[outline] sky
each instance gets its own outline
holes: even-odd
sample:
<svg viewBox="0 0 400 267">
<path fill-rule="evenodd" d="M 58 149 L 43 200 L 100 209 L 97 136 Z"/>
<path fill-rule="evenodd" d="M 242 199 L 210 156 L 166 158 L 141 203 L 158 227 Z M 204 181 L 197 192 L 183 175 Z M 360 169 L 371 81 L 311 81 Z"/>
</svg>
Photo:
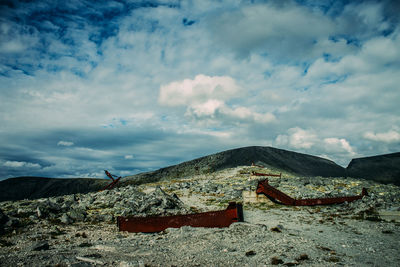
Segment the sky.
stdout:
<svg viewBox="0 0 400 267">
<path fill-rule="evenodd" d="M 225 150 L 247 146 L 269 146 L 324 157 L 346 167 L 351 159 L 400 151 L 400 3 L 396 1 L 309 1 L 167 0 L 141 1 L 137 0 L 101 1 L 72 0 L 68 1 L 0 1 L 0 179 L 19 176 L 70 177 L 105 177 L 103 170 L 123 176 L 154 170 Z"/>
</svg>

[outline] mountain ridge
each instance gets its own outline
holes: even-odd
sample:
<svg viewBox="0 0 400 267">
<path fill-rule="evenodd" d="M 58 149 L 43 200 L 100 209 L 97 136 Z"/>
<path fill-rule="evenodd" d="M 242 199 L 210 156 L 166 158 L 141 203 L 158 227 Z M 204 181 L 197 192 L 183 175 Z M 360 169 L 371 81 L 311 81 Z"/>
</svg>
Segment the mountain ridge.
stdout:
<svg viewBox="0 0 400 267">
<path fill-rule="evenodd" d="M 400 186 L 400 152 L 369 157 L 353 159 L 346 169 L 331 160 L 311 155 L 272 147 L 258 146 L 247 146 L 223 151 L 152 171 L 124 177 L 121 179 L 120 186 L 131 184 L 137 185 L 171 179 L 177 179 L 200 174 L 210 174 L 216 171 L 239 166 L 249 166 L 253 163 L 257 165 L 261 165 L 277 172 L 284 172 L 294 176 L 351 177 L 368 179 L 383 183 L 392 183 Z M 79 193 L 85 193 L 99 190 L 111 182 L 107 179 L 79 178 L 69 178 L 17 177 L 0 181 L 0 201 L 39 198 Z"/>
<path fill-rule="evenodd" d="M 392 183 L 400 186 L 400 152 L 393 153 L 373 156 L 352 159 L 347 168 L 346 167 L 347 176 L 357 178 L 362 178 L 372 180 L 383 183 Z"/>
<path fill-rule="evenodd" d="M 277 169 L 301 176 L 320 176 L 324 177 L 345 176 L 345 169 L 334 162 L 330 160 L 315 156 L 271 147 L 257 146 L 247 146 L 228 150 L 205 156 L 178 164 L 170 166 L 154 171 L 125 177 L 124 180 L 134 184 L 139 184 L 145 181 L 155 182 L 167 178 L 181 178 L 185 176 L 197 174 L 205 174 L 224 169 L 240 166 L 250 165 L 253 163 L 267 167 Z"/>
</svg>

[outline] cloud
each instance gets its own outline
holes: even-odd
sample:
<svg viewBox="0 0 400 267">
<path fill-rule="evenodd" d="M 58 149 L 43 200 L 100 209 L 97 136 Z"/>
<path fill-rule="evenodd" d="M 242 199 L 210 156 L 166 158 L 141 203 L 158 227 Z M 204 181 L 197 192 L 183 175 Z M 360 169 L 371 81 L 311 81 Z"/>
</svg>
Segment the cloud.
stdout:
<svg viewBox="0 0 400 267">
<path fill-rule="evenodd" d="M 209 27 L 214 37 L 220 44 L 231 48 L 240 56 L 247 56 L 253 51 L 265 51 L 275 56 L 288 58 L 293 56 L 297 57 L 302 54 L 309 55 L 312 50 L 313 43 L 320 38 L 330 34 L 335 30 L 334 22 L 319 12 L 314 12 L 302 6 L 287 2 L 287 4 L 279 5 L 272 3 L 246 6 L 238 10 L 224 12 L 213 18 L 210 22 Z"/>
<path fill-rule="evenodd" d="M 400 133 L 396 131 L 392 130 L 391 131 L 380 133 L 367 132 L 364 134 L 364 138 L 368 140 L 376 141 L 377 142 L 392 143 L 396 143 L 400 142 Z"/>
<path fill-rule="evenodd" d="M 305 130 L 298 127 L 294 127 L 296 128 L 290 128 L 287 135 L 283 134 L 276 137 L 275 143 L 279 146 L 287 146 L 298 149 L 309 149 L 314 145 L 317 140 L 317 137 L 315 133 L 311 130 Z"/>
<path fill-rule="evenodd" d="M 347 140 L 343 138 L 326 138 L 325 137 L 324 142 L 327 146 L 326 150 L 332 153 L 333 152 L 345 152 L 349 155 L 351 156 L 355 156 L 356 154 L 353 150 L 353 149 Z"/>
<path fill-rule="evenodd" d="M 65 141 L 59 141 L 57 144 L 57 146 L 72 146 L 75 144 L 73 142 Z"/>
<path fill-rule="evenodd" d="M 4 168 L 5 167 L 16 168 L 29 168 L 27 169 L 36 168 L 41 168 L 40 164 L 27 162 L 15 161 L 7 161 L 3 163 Z"/>
<path fill-rule="evenodd" d="M 281 134 L 276 137 L 274 144 L 281 147 L 285 147 L 302 151 L 309 154 L 312 150 L 314 155 L 319 155 L 323 157 L 331 159 L 333 155 L 337 163 L 345 165 L 347 163 L 347 159 L 358 155 L 350 144 L 345 138 L 329 137 L 325 138 L 321 138 L 321 134 L 312 129 L 307 130 L 297 127 L 288 130 L 288 134 Z"/>
<path fill-rule="evenodd" d="M 176 81 L 160 87 L 159 102 L 164 105 L 171 106 L 178 106 L 203 103 L 210 100 L 221 101 L 227 100 L 233 97 L 239 93 L 240 89 L 232 77 L 222 76 L 218 76 L 212 77 L 200 74 L 193 79 L 186 79 L 182 81 Z"/>
<path fill-rule="evenodd" d="M 212 77 L 204 75 L 197 75 L 194 80 L 186 79 L 182 81 L 176 81 L 160 87 L 159 103 L 171 107 L 186 106 L 186 111 L 185 116 L 199 122 L 205 122 L 208 124 L 215 124 L 226 123 L 231 124 L 237 122 L 245 122 L 268 123 L 275 120 L 275 116 L 270 113 L 261 113 L 255 112 L 248 108 L 240 106 L 234 107 L 229 106 L 226 102 L 233 98 L 237 98 L 243 95 L 242 90 L 231 77 Z"/>
</svg>

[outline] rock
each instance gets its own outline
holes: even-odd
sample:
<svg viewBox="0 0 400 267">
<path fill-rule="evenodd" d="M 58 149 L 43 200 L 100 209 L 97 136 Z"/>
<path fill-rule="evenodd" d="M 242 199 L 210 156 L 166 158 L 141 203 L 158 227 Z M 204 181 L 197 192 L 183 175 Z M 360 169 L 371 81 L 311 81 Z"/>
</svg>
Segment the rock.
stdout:
<svg viewBox="0 0 400 267">
<path fill-rule="evenodd" d="M 244 254 L 247 256 L 247 257 L 256 255 L 256 252 L 252 250 L 248 251 Z"/>
<path fill-rule="evenodd" d="M 21 207 L 17 209 L 17 213 L 18 217 L 29 217 L 29 216 L 34 214 L 34 211 L 30 210 L 29 208 Z"/>
<path fill-rule="evenodd" d="M 5 224 L 6 227 L 15 227 L 19 226 L 20 222 L 21 221 L 17 218 L 12 218 L 14 217 L 10 218 L 9 219 Z"/>
<path fill-rule="evenodd" d="M 277 225 L 276 227 L 272 227 L 270 230 L 274 232 L 283 232 L 281 231 L 285 228 L 281 225 Z"/>
<path fill-rule="evenodd" d="M 70 224 L 74 222 L 73 219 L 70 218 L 67 214 L 63 214 L 60 218 L 61 223 L 68 224 Z"/>
<path fill-rule="evenodd" d="M 277 257 L 272 257 L 271 259 L 271 263 L 272 265 L 276 265 L 283 264 L 284 263 L 282 259 L 280 259 Z"/>
<path fill-rule="evenodd" d="M 31 251 L 38 251 L 49 250 L 49 245 L 47 241 L 41 241 L 36 243 L 31 247 Z"/>
<path fill-rule="evenodd" d="M 324 259 L 329 262 L 334 262 L 335 263 L 340 262 L 340 258 L 336 256 L 331 256 Z"/>
<path fill-rule="evenodd" d="M 72 210 L 67 213 L 67 214 L 72 220 L 77 221 L 84 221 L 86 216 L 87 215 L 85 210 L 77 209 L 72 209 Z"/>
<path fill-rule="evenodd" d="M 0 208 L 0 233 L 1 235 L 4 231 L 4 227 L 6 223 L 9 219 L 7 215 L 6 216 Z"/>
<path fill-rule="evenodd" d="M 0 247 L 10 247 L 15 245 L 15 244 L 6 240 L 4 240 L 0 239 Z"/>
<path fill-rule="evenodd" d="M 42 208 L 38 206 L 36 209 L 36 214 L 38 218 L 45 218 L 47 214 L 44 212 L 43 208 Z"/>
<path fill-rule="evenodd" d="M 83 247 L 89 247 L 93 246 L 91 243 L 87 242 L 82 242 L 84 243 L 81 243 L 77 246 L 82 248 Z"/>
<path fill-rule="evenodd" d="M 51 212 L 56 213 L 60 212 L 62 209 L 62 205 L 59 203 L 58 203 L 56 199 L 52 199 L 46 202 L 48 203 L 45 204 L 49 205 L 47 207 Z"/>
<path fill-rule="evenodd" d="M 310 259 L 308 258 L 310 257 L 306 254 L 301 254 L 300 256 L 296 258 L 296 261 L 302 261 Z"/>
</svg>

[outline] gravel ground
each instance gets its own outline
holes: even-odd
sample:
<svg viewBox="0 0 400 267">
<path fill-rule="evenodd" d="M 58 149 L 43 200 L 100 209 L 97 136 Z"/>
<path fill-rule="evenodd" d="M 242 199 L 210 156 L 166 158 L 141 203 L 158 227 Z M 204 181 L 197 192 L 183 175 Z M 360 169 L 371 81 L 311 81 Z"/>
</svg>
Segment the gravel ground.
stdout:
<svg viewBox="0 0 400 267">
<path fill-rule="evenodd" d="M 390 212 L 395 215 L 400 212 L 400 188 L 393 185 L 384 185 L 364 180 L 337 178 L 305 177 L 301 178 L 292 177 L 284 173 L 282 178 L 270 178 L 270 184 L 294 197 L 310 197 L 360 194 L 362 186 L 368 188 L 371 195 L 355 202 L 338 205 L 307 207 L 290 207 L 267 203 L 244 203 L 244 223 L 233 223 L 229 228 L 202 228 L 182 227 L 178 229 L 171 228 L 159 233 L 150 234 L 119 232 L 114 219 L 119 215 L 135 215 L 139 216 L 181 214 L 212 210 L 224 209 L 229 201 L 242 201 L 242 190 L 255 190 L 257 179 L 250 175 L 251 171 L 276 172 L 276 170 L 263 170 L 252 167 L 239 167 L 205 175 L 201 175 L 137 186 L 129 186 L 103 192 L 73 195 L 35 200 L 26 200 L 11 202 L 0 202 L 0 231 L 4 231 L 0 237 L 0 266 L 276 266 L 399 266 L 400 224 L 396 219 L 387 221 L 378 215 L 383 212 Z"/>
</svg>

